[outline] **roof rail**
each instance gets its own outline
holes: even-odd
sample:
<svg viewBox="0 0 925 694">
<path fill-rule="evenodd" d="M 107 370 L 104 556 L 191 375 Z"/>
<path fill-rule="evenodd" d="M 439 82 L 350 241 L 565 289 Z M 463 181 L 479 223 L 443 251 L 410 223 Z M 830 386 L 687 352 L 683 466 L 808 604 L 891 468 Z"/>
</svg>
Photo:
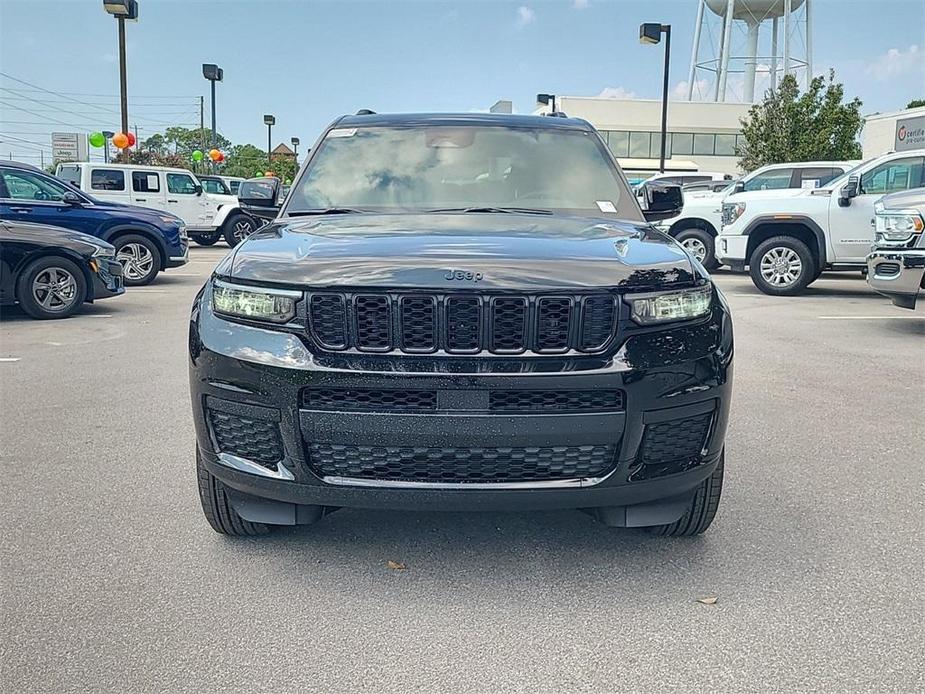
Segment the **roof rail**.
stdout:
<svg viewBox="0 0 925 694">
<path fill-rule="evenodd" d="M 377 113 L 374 111 L 370 109 L 364 108 L 359 110 L 358 110 L 355 115 L 374 115 Z"/>
</svg>

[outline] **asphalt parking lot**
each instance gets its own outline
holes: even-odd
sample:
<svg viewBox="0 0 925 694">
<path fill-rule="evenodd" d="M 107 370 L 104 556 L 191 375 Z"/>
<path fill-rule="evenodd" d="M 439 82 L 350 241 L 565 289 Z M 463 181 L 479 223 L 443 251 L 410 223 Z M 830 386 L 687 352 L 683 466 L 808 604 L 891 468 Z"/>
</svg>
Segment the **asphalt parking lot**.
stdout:
<svg viewBox="0 0 925 694">
<path fill-rule="evenodd" d="M 120 691 L 324 691 L 619 692 L 632 691 L 923 691 L 925 684 L 921 661 L 925 588 L 923 490 L 925 306 L 914 312 L 894 308 L 855 274 L 828 274 L 799 299 L 761 296 L 746 275 L 718 274 L 718 282 L 733 306 L 736 331 L 736 390 L 728 439 L 726 484 L 718 518 L 706 535 L 693 539 L 662 539 L 601 526 L 579 512 L 490 515 L 340 511 L 313 525 L 250 541 L 215 535 L 202 516 L 196 491 L 185 347 L 188 309 L 195 294 L 226 247 L 192 249 L 190 264 L 62 322 L 36 322 L 11 309 L 0 322 L 2 620 L 0 689 L 11 692 Z M 406 564 L 404 572 L 388 569 L 389 560 Z"/>
</svg>

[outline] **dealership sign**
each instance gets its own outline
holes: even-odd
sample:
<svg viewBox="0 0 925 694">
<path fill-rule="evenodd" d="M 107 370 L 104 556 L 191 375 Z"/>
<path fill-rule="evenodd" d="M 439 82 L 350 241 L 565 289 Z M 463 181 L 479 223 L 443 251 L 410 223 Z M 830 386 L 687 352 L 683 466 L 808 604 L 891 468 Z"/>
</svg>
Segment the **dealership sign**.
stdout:
<svg viewBox="0 0 925 694">
<path fill-rule="evenodd" d="M 52 133 L 51 137 L 52 143 L 52 154 L 53 160 L 57 162 L 88 161 L 88 152 L 87 135 L 83 133 Z"/>
<path fill-rule="evenodd" d="M 895 151 L 902 151 L 923 148 L 925 148 L 925 116 L 918 116 L 910 118 L 897 120 L 897 125 L 894 148 Z"/>
</svg>

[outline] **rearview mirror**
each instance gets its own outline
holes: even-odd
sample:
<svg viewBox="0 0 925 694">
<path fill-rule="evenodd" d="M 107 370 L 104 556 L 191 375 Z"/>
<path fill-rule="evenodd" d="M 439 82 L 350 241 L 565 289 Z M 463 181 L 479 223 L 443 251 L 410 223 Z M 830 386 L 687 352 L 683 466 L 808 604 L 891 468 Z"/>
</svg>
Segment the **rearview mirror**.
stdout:
<svg viewBox="0 0 925 694">
<path fill-rule="evenodd" d="M 195 184 L 194 187 L 195 194 L 198 196 L 201 196 L 203 192 L 203 188 L 201 184 Z"/>
<path fill-rule="evenodd" d="M 744 181 L 738 181 L 735 183 L 732 193 L 740 193 L 745 191 L 745 185 Z"/>
<path fill-rule="evenodd" d="M 82 204 L 83 202 L 79 195 L 74 192 L 70 191 L 65 191 L 62 196 L 62 201 L 69 205 L 78 206 Z"/>
<path fill-rule="evenodd" d="M 638 190 L 637 195 L 644 218 L 648 221 L 655 221 L 676 216 L 681 212 L 683 205 L 683 196 L 681 186 L 677 184 L 652 181 L 642 184 Z"/>
<path fill-rule="evenodd" d="M 238 201 L 242 210 L 256 217 L 267 219 L 275 219 L 281 207 L 280 193 L 281 187 L 280 179 L 274 177 L 251 178 L 241 183 L 238 192 Z"/>
<path fill-rule="evenodd" d="M 855 175 L 851 175 L 846 183 L 842 187 L 839 192 L 839 197 L 838 202 L 839 206 L 846 207 L 850 205 L 851 198 L 856 197 L 859 193 L 859 178 Z"/>
</svg>

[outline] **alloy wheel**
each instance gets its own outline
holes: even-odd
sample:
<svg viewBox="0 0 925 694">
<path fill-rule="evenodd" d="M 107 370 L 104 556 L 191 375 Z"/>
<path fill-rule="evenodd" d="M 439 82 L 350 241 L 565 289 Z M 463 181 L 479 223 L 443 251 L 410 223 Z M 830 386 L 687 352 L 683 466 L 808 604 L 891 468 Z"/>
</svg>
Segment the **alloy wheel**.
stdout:
<svg viewBox="0 0 925 694">
<path fill-rule="evenodd" d="M 798 280 L 803 270 L 802 262 L 796 251 L 787 247 L 772 247 L 761 258 L 759 267 L 761 275 L 770 285 L 780 288 L 788 287 Z"/>
<path fill-rule="evenodd" d="M 707 255 L 707 250 L 705 245 L 699 238 L 693 237 L 689 237 L 682 240 L 680 245 L 692 255 L 699 262 L 703 263 Z"/>
<path fill-rule="evenodd" d="M 68 270 L 58 267 L 47 267 L 37 274 L 32 284 L 32 295 L 37 304 L 47 311 L 54 313 L 62 313 L 71 308 L 77 299 L 78 287 L 77 280 Z"/>
<path fill-rule="evenodd" d="M 244 219 L 236 221 L 233 227 L 233 235 L 237 242 L 241 242 L 254 232 L 254 225 L 250 220 Z"/>
<path fill-rule="evenodd" d="M 128 243 L 121 247 L 117 255 L 117 260 L 123 265 L 123 273 L 126 279 L 133 280 L 142 280 L 150 274 L 154 266 L 155 259 L 150 250 L 145 246 L 139 243 Z"/>
</svg>

